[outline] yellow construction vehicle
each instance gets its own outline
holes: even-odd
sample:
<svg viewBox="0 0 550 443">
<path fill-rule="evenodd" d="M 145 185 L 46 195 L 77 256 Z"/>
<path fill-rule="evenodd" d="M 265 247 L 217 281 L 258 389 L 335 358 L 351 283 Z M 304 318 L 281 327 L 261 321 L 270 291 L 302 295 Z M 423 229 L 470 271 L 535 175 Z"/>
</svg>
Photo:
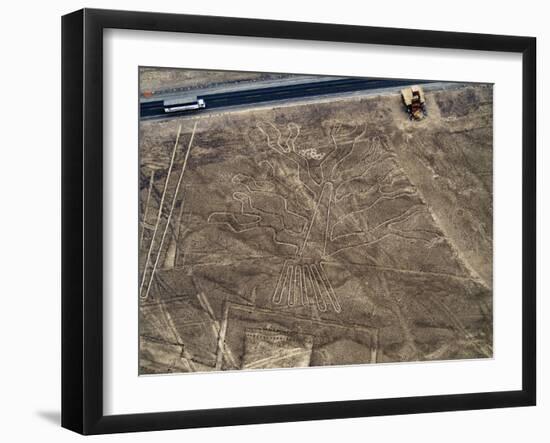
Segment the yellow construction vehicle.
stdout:
<svg viewBox="0 0 550 443">
<path fill-rule="evenodd" d="M 423 90 L 420 86 L 415 85 L 405 89 L 401 89 L 401 95 L 405 106 L 409 115 L 409 120 L 422 120 L 427 114 L 425 103 L 425 98 Z"/>
</svg>

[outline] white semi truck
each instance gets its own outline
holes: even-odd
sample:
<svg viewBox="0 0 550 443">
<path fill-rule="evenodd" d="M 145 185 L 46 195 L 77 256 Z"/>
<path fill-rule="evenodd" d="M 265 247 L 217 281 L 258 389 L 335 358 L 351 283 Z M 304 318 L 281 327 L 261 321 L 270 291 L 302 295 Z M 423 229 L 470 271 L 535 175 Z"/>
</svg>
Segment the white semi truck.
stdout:
<svg viewBox="0 0 550 443">
<path fill-rule="evenodd" d="M 204 99 L 195 99 L 197 100 L 184 102 L 178 101 L 164 101 L 164 109 L 165 113 L 181 112 L 185 111 L 196 110 L 206 108 L 206 104 Z"/>
</svg>

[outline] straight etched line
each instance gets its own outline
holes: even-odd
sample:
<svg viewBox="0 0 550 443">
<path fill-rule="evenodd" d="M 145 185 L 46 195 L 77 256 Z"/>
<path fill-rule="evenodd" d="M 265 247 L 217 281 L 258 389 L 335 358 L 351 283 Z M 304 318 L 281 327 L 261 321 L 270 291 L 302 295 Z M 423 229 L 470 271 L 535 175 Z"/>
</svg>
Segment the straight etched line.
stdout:
<svg viewBox="0 0 550 443">
<path fill-rule="evenodd" d="M 176 187 L 176 189 L 174 193 L 170 210 L 161 240 L 157 255 L 151 275 L 148 283 L 146 292 L 143 298 L 147 298 L 149 293 L 149 292 L 160 257 L 165 239 L 174 209 L 178 194 L 181 183 L 182 182 L 188 159 L 195 133 L 198 121 L 196 122 L 193 129 L 184 161 Z"/>
<path fill-rule="evenodd" d="M 145 264 L 143 269 L 143 273 L 142 280 L 140 286 L 140 295 L 141 295 L 146 278 L 147 270 L 149 264 L 151 253 L 154 243 L 160 222 L 162 215 L 162 211 L 170 177 L 174 162 L 177 150 L 177 147 L 179 143 L 179 139 L 181 131 L 181 123 L 178 128 L 176 139 L 173 150 L 169 167 L 162 194 L 154 230 L 151 242 L 148 251 Z"/>
</svg>

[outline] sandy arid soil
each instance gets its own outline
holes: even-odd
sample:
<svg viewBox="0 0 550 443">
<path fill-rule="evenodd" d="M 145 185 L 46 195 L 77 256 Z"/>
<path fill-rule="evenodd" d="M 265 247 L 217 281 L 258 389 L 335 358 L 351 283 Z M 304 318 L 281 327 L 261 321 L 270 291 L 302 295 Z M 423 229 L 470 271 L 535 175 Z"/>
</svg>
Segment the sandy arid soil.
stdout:
<svg viewBox="0 0 550 443">
<path fill-rule="evenodd" d="M 179 372 L 274 368 L 492 357 L 492 87 L 488 85 L 459 85 L 426 93 L 428 116 L 422 121 L 409 121 L 398 93 L 352 97 L 198 115 L 199 116 L 140 122 L 140 374 Z"/>
<path fill-rule="evenodd" d="M 286 74 L 255 72 L 223 71 L 197 70 L 165 68 L 147 67 L 140 67 L 140 95 L 153 94 L 161 92 L 168 92 L 175 89 L 182 90 L 191 90 L 206 87 L 230 85 L 253 82 L 274 80 L 293 77 L 293 74 Z"/>
</svg>

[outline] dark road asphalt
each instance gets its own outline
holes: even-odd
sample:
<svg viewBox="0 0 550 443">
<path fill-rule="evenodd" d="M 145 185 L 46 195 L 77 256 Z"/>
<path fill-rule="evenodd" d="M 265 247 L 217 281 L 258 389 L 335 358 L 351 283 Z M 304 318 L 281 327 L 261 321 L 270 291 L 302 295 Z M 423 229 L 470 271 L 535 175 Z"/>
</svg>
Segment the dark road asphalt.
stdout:
<svg viewBox="0 0 550 443">
<path fill-rule="evenodd" d="M 294 84 L 245 90 L 199 95 L 196 99 L 203 99 L 206 104 L 206 110 L 266 102 L 310 97 L 353 92 L 358 91 L 396 87 L 427 82 L 415 80 L 394 80 L 359 78 L 346 78 L 312 83 Z M 164 111 L 165 106 L 162 100 L 144 102 L 140 104 L 140 118 L 158 118 L 170 116 L 187 115 L 203 112 L 204 109 L 189 111 L 175 112 L 168 114 Z"/>
</svg>

